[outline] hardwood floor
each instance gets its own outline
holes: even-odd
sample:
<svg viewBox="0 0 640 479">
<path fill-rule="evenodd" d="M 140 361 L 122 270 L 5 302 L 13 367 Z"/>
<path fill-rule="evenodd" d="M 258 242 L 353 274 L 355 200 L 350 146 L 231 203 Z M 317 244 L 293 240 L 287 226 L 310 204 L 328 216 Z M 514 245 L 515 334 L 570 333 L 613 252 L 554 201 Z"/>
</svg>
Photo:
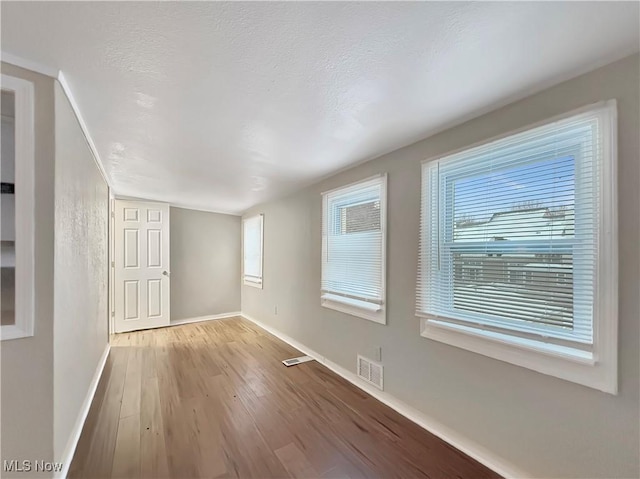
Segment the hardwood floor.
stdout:
<svg viewBox="0 0 640 479">
<path fill-rule="evenodd" d="M 110 354 L 70 468 L 69 478 L 119 477 L 240 478 L 295 477 L 300 478 L 440 478 L 451 477 L 474 478 L 499 476 L 411 422 L 314 361 L 287 368 L 279 361 L 302 354 L 241 317 L 118 335 L 113 340 Z"/>
</svg>

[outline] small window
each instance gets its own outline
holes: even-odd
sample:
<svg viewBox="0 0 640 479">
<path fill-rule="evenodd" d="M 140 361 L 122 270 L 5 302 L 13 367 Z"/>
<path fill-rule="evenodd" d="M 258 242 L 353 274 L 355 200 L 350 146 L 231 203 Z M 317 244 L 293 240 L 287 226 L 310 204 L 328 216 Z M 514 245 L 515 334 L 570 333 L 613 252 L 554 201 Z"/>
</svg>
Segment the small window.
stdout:
<svg viewBox="0 0 640 479">
<path fill-rule="evenodd" d="M 614 393 L 616 389 L 616 345 L 617 291 L 615 225 L 615 103 L 607 103 L 557 121 L 431 162 L 423 164 L 422 216 L 419 275 L 417 293 L 417 314 L 423 318 L 423 336 Z"/>
<path fill-rule="evenodd" d="M 252 287 L 262 288 L 263 282 L 263 214 L 243 219 L 243 283 Z"/>
<path fill-rule="evenodd" d="M 386 174 L 331 191 L 323 194 L 322 275 L 322 285 L 321 304 L 326 307 L 374 321 L 382 324 L 386 324 L 385 301 L 385 222 Z"/>
</svg>

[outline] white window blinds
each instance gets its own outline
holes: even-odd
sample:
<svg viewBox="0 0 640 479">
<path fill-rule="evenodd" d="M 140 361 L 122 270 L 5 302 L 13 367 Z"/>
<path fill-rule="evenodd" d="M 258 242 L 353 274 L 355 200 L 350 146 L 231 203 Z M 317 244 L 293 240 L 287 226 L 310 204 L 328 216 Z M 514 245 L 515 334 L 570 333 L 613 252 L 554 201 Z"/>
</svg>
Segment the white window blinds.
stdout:
<svg viewBox="0 0 640 479">
<path fill-rule="evenodd" d="M 417 293 L 417 314 L 424 317 L 492 329 L 543 336 L 587 344 L 593 342 L 594 306 L 597 280 L 601 206 L 601 177 L 604 143 L 609 140 L 605 134 L 609 121 L 609 110 L 603 107 L 461 152 L 423 165 L 421 236 Z"/>
<path fill-rule="evenodd" d="M 263 261 L 262 257 L 263 251 L 263 215 L 260 214 L 243 220 L 243 274 L 244 284 L 261 287 L 262 283 L 262 269 Z"/>
<path fill-rule="evenodd" d="M 374 178 L 328 192 L 323 194 L 322 261 L 322 305 L 337 309 L 380 322 L 384 322 L 385 272 L 385 216 L 386 176 L 379 176 Z"/>
</svg>

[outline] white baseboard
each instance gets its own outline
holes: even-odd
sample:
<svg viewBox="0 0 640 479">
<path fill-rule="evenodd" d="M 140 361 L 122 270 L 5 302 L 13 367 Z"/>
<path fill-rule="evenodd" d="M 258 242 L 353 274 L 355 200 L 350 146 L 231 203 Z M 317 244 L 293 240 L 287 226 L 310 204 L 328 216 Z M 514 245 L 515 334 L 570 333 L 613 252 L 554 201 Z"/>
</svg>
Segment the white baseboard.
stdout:
<svg viewBox="0 0 640 479">
<path fill-rule="evenodd" d="M 110 351 L 110 344 L 107 344 L 100 359 L 81 408 L 64 451 L 61 458 L 63 466 L 61 470 L 53 477 L 58 478 L 66 478 L 85 422 L 92 403 Z"/>
<path fill-rule="evenodd" d="M 241 316 L 267 331 L 293 347 L 310 356 L 337 374 L 418 425 L 497 473 L 506 478 L 523 478 L 532 476 L 516 467 L 479 444 L 464 437 L 450 427 L 446 426 L 422 412 L 405 403 L 388 393 L 372 386 L 359 379 L 356 374 L 331 361 L 305 345 L 242 312 Z"/>
<path fill-rule="evenodd" d="M 175 320 L 170 320 L 170 326 L 173 326 L 185 324 L 206 321 L 224 319 L 228 318 L 241 316 L 241 312 L 237 311 L 238 312 L 221 313 L 223 314 L 212 315 L 190 318 Z"/>
</svg>

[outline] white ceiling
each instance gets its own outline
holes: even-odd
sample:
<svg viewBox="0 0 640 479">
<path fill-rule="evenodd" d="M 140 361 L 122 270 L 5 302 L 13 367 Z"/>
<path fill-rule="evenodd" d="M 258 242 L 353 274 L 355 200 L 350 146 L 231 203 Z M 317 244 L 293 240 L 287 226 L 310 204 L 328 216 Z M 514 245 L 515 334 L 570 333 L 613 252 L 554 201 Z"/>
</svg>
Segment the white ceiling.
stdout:
<svg viewBox="0 0 640 479">
<path fill-rule="evenodd" d="M 235 213 L 351 165 L 401 147 L 456 122 L 639 50 L 639 3 L 456 3 L 240 3 L 2 2 L 2 51 L 64 72 L 116 193 L 168 202 L 201 209 Z"/>
</svg>

